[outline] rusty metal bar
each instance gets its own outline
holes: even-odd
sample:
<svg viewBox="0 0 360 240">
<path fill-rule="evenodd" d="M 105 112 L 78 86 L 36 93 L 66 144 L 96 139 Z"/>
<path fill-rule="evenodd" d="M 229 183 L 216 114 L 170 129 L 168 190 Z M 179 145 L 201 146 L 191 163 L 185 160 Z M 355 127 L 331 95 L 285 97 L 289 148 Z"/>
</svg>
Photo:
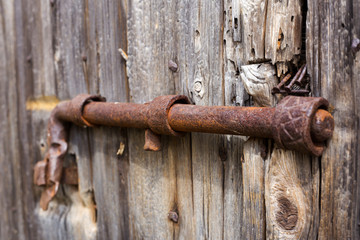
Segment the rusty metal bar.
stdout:
<svg viewBox="0 0 360 240">
<path fill-rule="evenodd" d="M 272 138 L 271 123 L 275 108 L 237 107 L 216 106 L 212 107 L 206 106 L 198 106 L 186 104 L 174 104 L 170 109 L 168 115 L 169 126 L 174 130 L 181 132 L 199 132 L 225 134 L 244 135 L 267 138 Z M 112 126 L 135 128 L 150 128 L 147 115 L 149 104 L 117 103 L 91 102 L 84 107 L 83 115 L 86 120 L 95 125 Z"/>
<path fill-rule="evenodd" d="M 301 122 L 310 118 L 319 120 L 308 121 L 309 126 L 307 137 L 312 138 L 305 141 L 310 142 L 315 141 L 318 145 L 330 138 L 333 128 L 333 119 L 327 111 L 320 109 L 311 110 L 312 104 L 309 105 L 309 100 L 321 105 L 317 106 L 326 108 L 327 104 L 326 100 L 319 98 L 307 98 L 290 96 L 285 99 L 293 101 L 297 99 L 302 101 L 297 104 L 292 104 L 285 110 L 279 110 L 282 105 L 276 108 L 217 106 L 198 106 L 181 103 L 175 103 L 168 109 L 164 111 L 164 122 L 157 123 L 156 128 L 161 128 L 165 126 L 173 131 L 173 132 L 156 129 L 151 125 L 153 105 L 149 104 L 117 103 L 91 102 L 84 107 L 83 116 L 89 123 L 96 125 L 127 127 L 137 128 L 152 129 L 155 134 L 179 135 L 182 132 L 199 132 L 225 134 L 242 135 L 264 138 L 276 138 L 280 126 L 286 124 L 283 122 L 276 122 L 277 117 L 285 114 L 288 126 L 284 134 L 292 134 L 295 130 L 301 138 L 303 130 L 308 128 Z M 313 146 L 309 149 L 304 149 L 296 147 L 287 147 L 288 143 L 283 144 L 280 138 L 277 143 L 284 148 L 298 150 L 305 152 L 309 152 L 315 155 L 320 155 L 322 151 L 321 147 Z M 307 117 L 300 118 L 300 115 L 304 115 L 302 108 L 306 101 L 311 114 Z M 291 135 L 287 141 L 292 141 Z M 288 111 L 294 115 L 287 115 Z M 306 145 L 303 140 L 301 144 Z"/>
<path fill-rule="evenodd" d="M 148 105 L 144 104 L 124 103 L 118 103 L 96 102 L 92 102 L 86 105 L 85 104 L 83 115 L 85 119 L 93 124 L 97 125 L 110 126 L 122 127 L 133 128 L 150 128 L 147 121 L 148 117 L 147 118 Z"/>
<path fill-rule="evenodd" d="M 62 161 L 67 149 L 67 122 L 71 122 L 81 126 L 93 127 L 99 125 L 138 128 L 146 129 L 144 150 L 156 151 L 161 149 L 160 135 L 182 136 L 186 132 L 200 132 L 224 134 L 244 135 L 263 138 L 273 138 L 278 146 L 285 149 L 289 149 L 320 156 L 324 148 L 324 142 L 332 136 L 334 125 L 333 117 L 327 110 L 328 102 L 323 98 L 287 96 L 274 108 L 218 106 L 192 106 L 186 96 L 179 95 L 161 96 L 146 104 L 122 103 L 108 103 L 99 95 L 82 95 L 76 96 L 73 100 L 60 103 L 52 112 L 48 128 L 48 143 L 50 147 L 44 160 L 37 163 L 34 176 L 35 184 L 48 186 L 43 193 L 40 203 L 43 209 L 47 208 L 49 202 L 57 192 L 62 175 Z"/>
<path fill-rule="evenodd" d="M 168 117 L 170 126 L 176 131 L 189 132 L 199 132 L 225 134 L 241 135 L 264 138 L 272 138 L 272 118 L 276 108 L 248 107 L 213 106 L 215 107 L 205 106 L 200 106 L 179 104 L 175 104 L 170 109 Z"/>
</svg>

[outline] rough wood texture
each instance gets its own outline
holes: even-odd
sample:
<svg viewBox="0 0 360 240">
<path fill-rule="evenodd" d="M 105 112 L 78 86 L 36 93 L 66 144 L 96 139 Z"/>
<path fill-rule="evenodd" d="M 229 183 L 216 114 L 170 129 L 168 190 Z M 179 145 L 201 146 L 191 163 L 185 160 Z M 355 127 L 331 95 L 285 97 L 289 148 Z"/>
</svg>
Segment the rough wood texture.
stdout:
<svg viewBox="0 0 360 240">
<path fill-rule="evenodd" d="M 131 146 L 130 167 L 131 203 L 130 210 L 132 235 L 136 238 L 164 238 L 197 239 L 210 238 L 219 239 L 225 234 L 223 226 L 224 222 L 223 217 L 230 215 L 224 212 L 225 207 L 233 216 L 234 205 L 230 202 L 224 207 L 223 183 L 224 179 L 224 162 L 227 154 L 221 151 L 223 157 L 219 156 L 219 148 L 224 149 L 224 138 L 212 135 L 194 134 L 182 144 L 175 144 L 174 140 L 164 138 L 165 145 L 163 153 L 146 153 L 142 151 L 143 134 L 138 133 L 136 139 L 130 136 Z M 222 5 L 217 2 L 200 1 L 196 2 L 175 1 L 171 3 L 136 2 L 132 3 L 132 10 L 129 25 L 129 51 L 128 70 L 131 95 L 132 102 L 144 102 L 150 100 L 154 97 L 163 94 L 183 93 L 189 96 L 195 104 L 211 105 L 224 103 L 224 87 L 222 63 L 222 40 L 221 36 L 222 12 Z M 179 223 L 175 225 L 167 219 L 167 212 L 176 208 L 179 212 Z M 180 71 L 173 73 L 168 68 L 168 62 L 171 60 L 177 63 Z M 180 180 L 191 183 L 188 187 L 181 189 L 179 184 Z M 173 157 L 178 155 L 180 159 L 189 157 L 191 159 L 179 161 Z M 228 217 L 227 224 L 231 224 L 235 219 Z M 150 25 L 139 25 L 138 22 L 150 22 Z M 179 175 L 180 166 L 187 171 Z M 137 38 L 140 33 L 145 33 L 145 38 Z M 150 11 L 157 8 L 161 11 Z M 146 91 L 146 95 L 140 94 Z"/>
<path fill-rule="evenodd" d="M 269 156 L 269 142 L 262 139 L 256 139 L 250 138 L 244 143 L 243 168 L 244 214 L 243 221 L 245 225 L 243 229 L 243 239 L 264 239 L 266 235 L 266 227 L 265 196 L 265 160 L 268 160 Z M 275 100 L 271 93 L 272 87 L 276 85 L 277 81 L 275 74 L 275 69 L 271 64 L 265 63 L 259 64 L 245 65 L 241 66 L 241 79 L 248 94 L 252 96 L 254 100 L 255 106 L 262 107 L 270 107 L 275 105 Z"/>
<path fill-rule="evenodd" d="M 301 0 L 282 1 L 276 0 L 267 0 L 268 7 L 266 17 L 267 17 L 266 24 L 265 47 L 265 58 L 271 60 L 274 65 L 276 62 L 277 70 L 277 75 L 285 74 L 288 70 L 288 66 L 290 62 L 297 64 L 300 56 L 302 44 L 302 15 L 301 6 L 303 1 Z"/>
<path fill-rule="evenodd" d="M 144 139 L 144 130 L 129 130 L 129 141 L 129 203 L 130 239 L 168 239 L 172 238 L 193 239 L 195 234 L 193 226 L 193 191 L 191 181 L 192 172 L 191 159 L 191 148 L 188 135 L 185 139 L 162 136 L 163 147 L 162 152 L 147 152 L 143 151 Z M 187 40 L 193 33 L 188 29 L 189 21 L 186 16 L 192 8 L 184 3 L 166 2 L 134 1 L 130 5 L 128 25 L 128 51 L 127 72 L 129 77 L 130 95 L 131 101 L 139 103 L 147 102 L 160 95 L 183 93 L 187 83 L 184 81 L 187 71 L 184 59 L 185 48 L 189 46 Z M 167 218 L 170 211 L 178 212 L 179 219 L 177 224 Z M 168 66 L 170 60 L 175 62 L 180 68 L 180 72 L 172 72 Z M 183 32 L 185 37 L 178 33 Z"/>
<path fill-rule="evenodd" d="M 78 163 L 80 183 L 79 190 L 64 186 L 48 211 L 44 212 L 37 206 L 40 190 L 32 185 L 32 169 L 35 163 L 43 157 L 46 149 L 46 123 L 51 109 L 58 100 L 51 96 L 56 94 L 61 100 L 72 97 L 83 92 L 102 93 L 112 100 L 126 101 L 127 97 L 125 70 L 125 65 L 117 50 L 119 47 L 126 48 L 126 7 L 121 3 L 115 3 L 111 6 L 85 1 L 43 1 L 35 3 L 20 1 L 2 1 L 0 5 L 1 33 L 0 45 L 6 57 L 2 62 L 1 75 L 5 77 L 1 82 L 2 110 L 11 114 L 2 120 L 1 139 L 11 141 L 1 141 L 3 155 L 1 157 L 2 174 L 1 187 L 1 196 L 14 196 L 10 198 L 1 197 L 1 220 L 0 239 L 92 239 L 101 238 L 126 239 L 128 235 L 127 212 L 127 177 L 120 175 L 122 171 L 126 171 L 127 153 L 120 157 L 115 154 L 120 143 L 125 141 L 126 132 L 119 130 L 114 131 L 103 129 L 100 134 L 73 127 L 70 135 L 71 141 L 66 164 Z M 91 152 L 95 145 L 102 150 L 95 150 L 96 154 Z M 102 73 L 99 69 L 101 62 L 110 62 L 102 65 Z M 109 34 L 115 37 L 106 39 Z M 112 55 L 107 52 L 111 47 Z M 112 151 L 103 151 L 108 147 Z M 100 143 L 94 141 L 104 139 Z M 107 137 L 101 139 L 102 134 Z M 113 68 L 116 63 L 119 67 Z M 117 210 L 113 211 L 115 205 Z M 113 12 L 109 14 L 111 8 Z"/>
<path fill-rule="evenodd" d="M 247 163 L 243 165 L 244 187 L 249 186 L 249 189 L 244 189 L 244 201 L 252 201 L 245 205 L 247 208 L 244 213 L 250 212 L 245 219 L 251 219 L 252 225 L 248 225 L 246 229 L 251 229 L 246 236 L 247 239 L 255 237 L 255 239 L 263 238 L 272 239 L 306 239 L 311 236 L 310 229 L 315 223 L 310 214 L 310 209 L 316 213 L 317 209 L 313 195 L 317 193 L 317 186 L 318 182 L 311 173 L 312 168 L 311 161 L 311 157 L 290 151 L 286 151 L 281 149 L 273 148 L 271 142 L 249 139 L 244 146 L 244 162 Z M 270 64 L 255 64 L 242 66 L 241 78 L 248 93 L 253 96 L 254 101 L 256 106 L 274 106 L 276 101 L 271 94 L 271 90 L 275 85 L 277 81 L 274 67 Z"/>
<path fill-rule="evenodd" d="M 275 106 L 275 98 L 271 94 L 272 88 L 276 86 L 278 82 L 277 78 L 275 75 L 275 69 L 273 65 L 264 63 L 263 64 L 259 64 L 245 65 L 241 66 L 241 79 L 244 85 L 244 87 L 248 94 L 252 96 L 256 106 L 263 107 L 270 107 Z"/>
<path fill-rule="evenodd" d="M 311 171 L 311 159 L 309 156 L 279 149 L 275 149 L 272 153 L 270 161 L 268 161 L 266 169 L 266 192 L 265 197 L 267 221 L 267 239 L 312 239 L 316 236 L 310 236 L 309 234 L 312 223 L 312 202 L 314 194 Z"/>
<path fill-rule="evenodd" d="M 233 18 L 234 33 L 235 41 L 240 41 L 243 54 L 242 59 L 244 64 L 251 62 L 262 61 L 265 59 L 265 36 L 267 23 L 266 22 L 267 8 L 268 0 L 255 0 L 253 1 L 241 0 L 238 1 L 233 1 Z M 239 30 L 241 33 L 241 37 L 237 37 L 237 33 Z"/>
<path fill-rule="evenodd" d="M 310 229 L 317 226 L 316 219 L 313 219 L 310 212 L 317 213 L 316 199 L 313 197 L 318 195 L 318 186 L 317 175 L 311 175 L 312 170 L 311 157 L 290 151 L 274 148 L 271 143 L 263 140 L 259 140 L 249 139 L 244 145 L 244 156 L 243 175 L 244 188 L 249 186 L 249 189 L 244 189 L 244 201 L 250 201 L 246 206 L 245 214 L 249 212 L 245 219 L 251 219 L 252 225 L 248 225 L 246 229 L 251 229 L 246 236 L 247 239 L 255 237 L 255 239 L 263 238 L 272 239 L 306 239 L 310 236 L 315 237 Z M 271 64 L 254 64 L 242 66 L 241 78 L 248 93 L 253 96 L 254 101 L 256 106 L 274 106 L 276 101 L 271 94 L 271 89 L 277 82 L 275 70 Z M 266 236 L 265 233 L 265 224 L 266 226 Z"/>
<path fill-rule="evenodd" d="M 244 225 L 242 231 L 242 239 L 264 239 L 265 237 L 266 224 L 265 201 L 264 202 L 265 194 L 265 184 L 264 177 L 265 165 L 264 161 L 266 157 L 267 147 L 266 140 L 254 139 L 250 138 L 244 145 L 244 154 L 242 159 L 243 175 L 243 216 L 242 221 Z"/>
<path fill-rule="evenodd" d="M 360 204 L 359 197 L 359 115 L 359 82 L 360 78 L 359 71 L 359 51 L 354 51 L 351 47 L 353 39 L 359 39 L 360 29 L 359 13 L 360 9 L 360 0 L 348 1 L 317 1 L 309 2 L 308 8 L 307 49 L 307 59 L 312 80 L 312 87 L 314 95 L 327 97 L 332 105 L 335 124 L 334 137 L 328 142 L 328 146 L 321 159 L 321 185 L 319 239 L 359 239 L 359 208 Z"/>
<path fill-rule="evenodd" d="M 46 1 L 0 0 L 0 124 L 0 239 L 313 239 L 359 239 L 360 200 L 359 136 L 359 98 L 360 51 L 356 52 L 351 49 L 352 40 L 360 37 L 360 0 L 347 0 L 342 2 L 317 0 L 312 2 L 267 0 L 179 1 L 52 0 Z M 185 94 L 197 105 L 275 106 L 277 100 L 270 93 L 279 76 L 303 59 L 302 26 L 307 15 L 306 46 L 306 59 L 311 77 L 312 95 L 327 97 L 333 106 L 336 125 L 335 134 L 321 159 L 277 148 L 272 141 L 235 136 L 221 136 L 210 134 L 187 134 L 184 138 L 162 137 L 163 152 L 143 152 L 144 131 L 101 127 L 94 129 L 71 128 L 69 149 L 66 159 L 66 165 L 78 165 L 80 187 L 63 186 L 47 211 L 42 211 L 38 205 L 41 189 L 32 184 L 33 167 L 36 161 L 41 160 L 46 150 L 46 125 L 51 110 L 58 101 L 71 98 L 80 93 L 101 93 L 110 101 L 128 101 L 142 103 L 164 94 Z M 169 218 L 169 211 L 179 214 L 177 223 Z"/>
</svg>

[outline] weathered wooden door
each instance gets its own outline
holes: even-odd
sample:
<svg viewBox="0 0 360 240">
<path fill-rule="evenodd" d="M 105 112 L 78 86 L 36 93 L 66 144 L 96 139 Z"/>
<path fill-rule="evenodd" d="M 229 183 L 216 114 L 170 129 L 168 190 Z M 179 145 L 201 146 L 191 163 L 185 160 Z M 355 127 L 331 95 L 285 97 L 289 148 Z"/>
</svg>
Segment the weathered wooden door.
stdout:
<svg viewBox="0 0 360 240">
<path fill-rule="evenodd" d="M 166 0 L 149 1 L 91 0 L 0 0 L 0 107 L 0 239 L 300 239 L 359 239 L 360 173 L 359 159 L 360 65 L 360 0 L 354 0 L 250 0 Z M 42 190 L 32 182 L 34 164 L 43 158 L 46 150 L 46 125 L 51 111 L 59 101 L 72 98 L 80 93 L 98 93 L 113 101 L 144 103 L 160 95 L 175 94 L 186 94 L 195 105 L 275 106 L 279 97 L 271 95 L 271 90 L 287 73 L 294 74 L 303 63 L 307 64 L 312 96 L 323 96 L 329 100 L 335 121 L 335 132 L 321 158 L 280 149 L 270 140 L 233 136 L 193 133 L 181 138 L 163 137 L 163 150 L 159 152 L 143 152 L 144 134 L 141 130 L 99 127 L 86 130 L 72 125 L 66 164 L 78 166 L 79 187 L 63 185 L 46 212 L 39 207 L 39 197 Z"/>
</svg>

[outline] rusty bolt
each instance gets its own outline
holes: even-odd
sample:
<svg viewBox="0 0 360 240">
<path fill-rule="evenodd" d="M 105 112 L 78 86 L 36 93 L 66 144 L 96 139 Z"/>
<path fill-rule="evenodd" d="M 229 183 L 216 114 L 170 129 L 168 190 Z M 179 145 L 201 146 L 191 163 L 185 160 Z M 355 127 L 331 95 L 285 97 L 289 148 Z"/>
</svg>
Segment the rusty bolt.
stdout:
<svg viewBox="0 0 360 240">
<path fill-rule="evenodd" d="M 168 218 L 172 221 L 176 223 L 178 223 L 178 213 L 174 211 L 170 211 L 168 214 Z"/>
<path fill-rule="evenodd" d="M 283 86 L 291 77 L 290 73 L 289 75 L 288 73 L 280 82 L 277 86 L 272 89 L 272 94 L 279 93 L 280 93 Z"/>
<path fill-rule="evenodd" d="M 278 93 L 286 95 L 300 95 L 298 96 L 310 94 L 310 92 L 308 88 L 308 79 L 309 78 L 305 77 L 307 69 L 306 64 L 303 64 L 298 71 L 292 79 L 289 84 L 285 86 L 286 82 L 287 83 L 291 76 L 292 75 L 288 74 L 281 80 L 279 84 L 272 89 L 272 94 L 276 94 Z"/>
<path fill-rule="evenodd" d="M 178 68 L 178 66 L 174 61 L 170 60 L 168 65 L 169 69 L 173 72 L 177 72 Z"/>
<path fill-rule="evenodd" d="M 333 131 L 334 127 L 334 123 L 333 118 L 328 112 L 322 109 L 319 109 L 312 120 L 311 129 L 311 137 L 317 142 L 321 142 L 325 141 L 330 138 L 331 138 Z"/>
<path fill-rule="evenodd" d="M 48 126 L 48 144 L 50 148 L 46 154 L 44 160 L 37 163 L 35 167 L 34 182 L 38 185 L 46 185 L 47 189 L 42 193 L 40 204 L 43 209 L 47 209 L 49 201 L 53 198 L 58 190 L 63 171 L 62 163 L 67 149 L 68 121 L 81 126 L 94 127 L 98 125 L 140 128 L 146 129 L 145 150 L 160 150 L 160 135 L 183 136 L 185 132 L 200 132 L 226 134 L 241 135 L 263 138 L 273 138 L 278 146 L 285 149 L 295 150 L 305 153 L 310 153 L 316 156 L 320 156 L 324 149 L 324 142 L 332 136 L 334 125 L 334 119 L 327 110 L 329 104 L 326 99 L 318 97 L 306 97 L 286 96 L 275 108 L 267 107 L 204 106 L 190 105 L 187 97 L 182 95 L 161 96 L 146 104 L 122 103 L 107 103 L 103 97 L 96 95 L 81 94 L 69 101 L 65 101 L 58 104 L 51 114 Z M 76 177 L 68 177 L 64 179 L 69 183 L 76 184 Z M 171 218 L 177 221 L 176 214 L 170 214 Z"/>
<path fill-rule="evenodd" d="M 29 64 L 32 60 L 32 55 L 30 55 L 32 54 L 28 55 L 26 59 Z"/>
</svg>

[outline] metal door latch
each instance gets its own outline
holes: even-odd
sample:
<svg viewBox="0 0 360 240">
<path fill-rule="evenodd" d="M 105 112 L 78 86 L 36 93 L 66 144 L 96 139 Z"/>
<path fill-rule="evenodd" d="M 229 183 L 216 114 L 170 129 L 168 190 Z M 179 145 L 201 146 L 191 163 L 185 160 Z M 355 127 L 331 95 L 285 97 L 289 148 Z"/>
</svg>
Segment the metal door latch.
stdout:
<svg viewBox="0 0 360 240">
<path fill-rule="evenodd" d="M 273 138 L 278 146 L 285 149 L 289 149 L 320 156 L 324 149 L 325 141 L 332 137 L 334 126 L 334 120 L 331 114 L 327 111 L 328 101 L 320 97 L 307 97 L 287 96 L 275 107 L 244 107 L 222 106 L 201 106 L 191 105 L 187 97 L 182 95 L 161 96 L 148 103 L 143 104 L 111 102 L 105 102 L 105 98 L 98 95 L 81 94 L 69 101 L 60 102 L 52 112 L 48 126 L 48 143 L 49 149 L 44 159 L 35 165 L 34 182 L 38 185 L 46 185 L 46 189 L 42 194 L 40 201 L 41 207 L 46 210 L 50 201 L 55 195 L 59 187 L 60 181 L 64 175 L 62 168 L 63 158 L 67 150 L 67 128 L 69 122 L 86 127 L 93 127 L 99 125 L 138 128 L 146 128 L 144 150 L 157 151 L 161 149 L 160 135 L 182 136 L 187 132 L 198 132 L 241 135 L 263 138 Z"/>
</svg>

